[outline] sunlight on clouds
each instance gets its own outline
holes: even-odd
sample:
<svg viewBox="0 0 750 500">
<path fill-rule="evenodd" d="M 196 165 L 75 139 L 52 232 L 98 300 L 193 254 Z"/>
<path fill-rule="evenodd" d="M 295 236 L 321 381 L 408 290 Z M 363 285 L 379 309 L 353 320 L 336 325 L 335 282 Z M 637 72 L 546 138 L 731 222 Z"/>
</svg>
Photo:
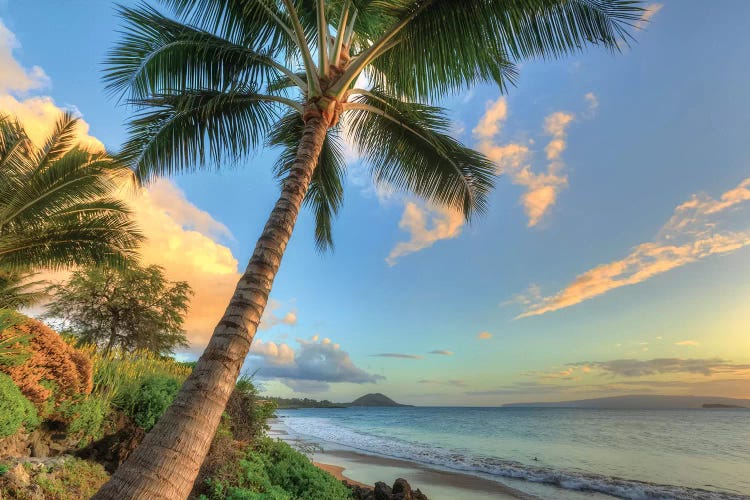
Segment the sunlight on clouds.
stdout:
<svg viewBox="0 0 750 500">
<path fill-rule="evenodd" d="M 64 111 L 70 110 L 58 107 L 54 102 L 52 98 L 47 96 L 33 97 L 20 101 L 11 95 L 0 95 L 0 112 L 15 116 L 24 127 L 31 141 L 38 145 L 42 145 L 53 129 L 55 123 Z M 76 126 L 77 138 L 81 147 L 90 151 L 104 150 L 104 146 L 101 141 L 89 135 L 89 124 L 80 118 Z"/>
<path fill-rule="evenodd" d="M 679 341 L 674 343 L 674 345 L 678 346 L 691 347 L 695 347 L 700 345 L 699 342 L 692 340 L 682 340 L 684 341 Z"/>
<path fill-rule="evenodd" d="M 482 332 L 481 332 L 477 335 L 477 339 L 482 340 L 487 340 L 492 338 L 492 334 L 488 332 L 484 331 Z"/>
<path fill-rule="evenodd" d="M 750 228 L 739 212 L 744 202 L 750 201 L 750 178 L 743 180 L 737 187 L 725 192 L 718 200 L 705 195 L 693 195 L 690 200 L 678 206 L 670 219 L 662 228 L 654 240 L 637 246 L 623 259 L 600 265 L 580 275 L 568 286 L 556 294 L 530 300 L 526 311 L 516 318 L 521 318 L 539 315 L 572 306 L 620 287 L 639 283 L 670 270 L 713 255 L 725 254 L 750 245 Z"/>
<path fill-rule="evenodd" d="M 13 51 L 21 47 L 21 46 L 15 35 L 7 28 L 0 18 L 0 93 L 4 93 L 17 92 L 24 93 L 30 90 L 42 88 L 49 86 L 50 82 L 48 77 L 40 66 L 36 66 L 26 69 L 14 58 Z"/>
<path fill-rule="evenodd" d="M 409 233 L 410 239 L 404 242 L 399 242 L 391 251 L 386 259 L 387 264 L 391 266 L 396 264 L 398 258 L 429 247 L 439 240 L 455 238 L 460 234 L 465 220 L 458 211 L 445 207 L 427 207 L 418 205 L 413 202 L 407 202 L 399 226 L 403 230 Z"/>
<path fill-rule="evenodd" d="M 544 150 L 549 164 L 544 172 L 534 172 L 531 163 L 533 153 L 527 145 L 518 143 L 499 144 L 498 135 L 508 115 L 506 99 L 502 97 L 497 101 L 491 103 L 473 131 L 479 142 L 476 148 L 497 165 L 497 175 L 508 175 L 512 183 L 527 188 L 520 198 L 528 219 L 528 227 L 536 226 L 555 203 L 558 195 L 568 185 L 568 178 L 564 171 L 565 165 L 561 157 L 567 146 L 567 127 L 576 120 L 575 114 L 561 111 L 553 112 L 544 119 L 544 134 L 551 137 Z M 598 106 L 597 97 L 591 92 L 584 96 L 588 109 L 585 116 L 591 116 Z"/>
<path fill-rule="evenodd" d="M 482 117 L 479 122 L 473 130 L 473 134 L 482 139 L 490 139 L 499 133 L 501 125 L 507 118 L 507 102 L 505 97 L 500 97 L 497 101 L 488 103 L 485 113 Z"/>
</svg>

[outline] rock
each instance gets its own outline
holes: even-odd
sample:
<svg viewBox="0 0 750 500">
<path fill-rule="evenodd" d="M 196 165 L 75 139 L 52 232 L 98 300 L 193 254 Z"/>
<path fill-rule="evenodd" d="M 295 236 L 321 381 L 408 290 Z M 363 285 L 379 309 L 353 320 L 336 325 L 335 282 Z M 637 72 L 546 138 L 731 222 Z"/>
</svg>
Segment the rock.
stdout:
<svg viewBox="0 0 750 500">
<path fill-rule="evenodd" d="M 418 489 L 412 492 L 412 499 L 415 500 L 429 500 L 427 496 Z"/>
<path fill-rule="evenodd" d="M 31 456 L 39 458 L 47 457 L 49 454 L 49 446 L 36 434 L 31 441 Z"/>
<path fill-rule="evenodd" d="M 9 469 L 6 473 L 6 477 L 13 483 L 17 486 L 22 487 L 27 487 L 30 483 L 30 476 L 23 464 L 19 462 L 13 467 Z"/>
<path fill-rule="evenodd" d="M 402 478 L 398 478 L 394 483 L 392 490 L 392 500 L 412 500 L 412 492 L 411 487 L 407 481 Z"/>
<path fill-rule="evenodd" d="M 374 489 L 374 500 L 392 500 L 392 488 L 383 482 L 376 482 Z"/>
</svg>

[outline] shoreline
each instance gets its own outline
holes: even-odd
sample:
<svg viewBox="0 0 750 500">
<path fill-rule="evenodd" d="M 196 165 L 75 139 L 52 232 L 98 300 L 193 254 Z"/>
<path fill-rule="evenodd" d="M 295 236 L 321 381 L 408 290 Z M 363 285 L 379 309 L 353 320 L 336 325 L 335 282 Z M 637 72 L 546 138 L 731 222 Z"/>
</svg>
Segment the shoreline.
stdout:
<svg viewBox="0 0 750 500">
<path fill-rule="evenodd" d="M 364 453 L 343 448 L 333 447 L 316 451 L 312 458 L 313 464 L 340 480 L 372 490 L 375 482 L 382 481 L 389 484 L 399 477 L 406 479 L 415 489 L 419 489 L 432 500 L 451 500 L 458 498 L 466 500 L 513 499 L 533 499 L 537 497 L 494 480 L 472 474 L 446 470 L 407 460 Z M 293 444 L 307 441 L 303 438 L 295 436 L 285 429 L 283 422 L 279 419 L 270 420 L 271 428 L 268 435 Z"/>
</svg>

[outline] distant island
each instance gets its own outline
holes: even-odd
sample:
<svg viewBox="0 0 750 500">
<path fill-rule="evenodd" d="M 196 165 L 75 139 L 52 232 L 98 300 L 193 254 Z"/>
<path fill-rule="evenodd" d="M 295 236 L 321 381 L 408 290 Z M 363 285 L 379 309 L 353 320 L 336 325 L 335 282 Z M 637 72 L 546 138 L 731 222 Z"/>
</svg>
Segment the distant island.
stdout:
<svg viewBox="0 0 750 500">
<path fill-rule="evenodd" d="M 412 405 L 399 404 L 381 393 L 371 393 L 360 397 L 350 403 L 346 404 L 346 406 L 361 407 L 407 407 Z"/>
<path fill-rule="evenodd" d="M 349 403 L 334 403 L 328 400 L 315 400 L 307 398 L 293 398 L 265 397 L 266 400 L 273 401 L 279 409 L 323 408 L 371 407 L 406 407 L 413 406 L 398 403 L 381 393 L 371 393 L 362 396 Z"/>
<path fill-rule="evenodd" d="M 750 400 L 721 397 L 699 396 L 638 395 L 621 396 L 556 402 L 538 402 L 506 404 L 502 407 L 529 407 L 575 408 L 594 409 L 640 409 L 644 410 L 663 409 L 699 409 L 722 408 L 750 408 Z"/>
</svg>

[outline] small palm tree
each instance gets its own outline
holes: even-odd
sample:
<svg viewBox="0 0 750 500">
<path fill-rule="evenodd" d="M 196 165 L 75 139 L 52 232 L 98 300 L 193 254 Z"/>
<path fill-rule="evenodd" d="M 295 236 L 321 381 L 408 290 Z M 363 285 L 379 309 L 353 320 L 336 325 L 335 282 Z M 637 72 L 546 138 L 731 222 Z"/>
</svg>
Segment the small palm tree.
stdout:
<svg viewBox="0 0 750 500">
<path fill-rule="evenodd" d="M 18 309 L 32 306 L 43 300 L 46 296 L 44 289 L 48 284 L 45 280 L 30 281 L 34 274 L 24 274 L 16 271 L 0 270 L 0 309 Z"/>
<path fill-rule="evenodd" d="M 77 147 L 75 141 L 76 118 L 66 113 L 61 116 L 51 134 L 40 148 L 33 145 L 21 125 L 6 115 L 0 115 L 0 271 L 11 273 L 36 269 L 59 269 L 74 265 L 107 263 L 121 264 L 131 257 L 140 237 L 130 217 L 130 212 L 124 203 L 112 195 L 124 177 L 132 176 L 132 170 L 104 151 L 92 152 Z"/>
<path fill-rule="evenodd" d="M 137 108 L 124 151 L 142 178 L 202 168 L 217 168 L 222 162 L 241 160 L 264 143 L 282 148 L 276 171 L 281 179 L 281 193 L 237 288 L 204 353 L 174 403 L 129 459 L 120 467 L 95 498 L 187 498 L 251 344 L 302 204 L 310 205 L 315 215 L 317 245 L 324 249 L 332 244 L 331 222 L 341 204 L 346 163 L 341 153 L 344 133 L 370 166 L 374 180 L 461 212 L 467 219 L 484 210 L 494 177 L 494 166 L 482 155 L 449 136 L 449 121 L 442 110 L 426 103 L 482 82 L 493 81 L 502 89 L 514 82 L 518 60 L 562 56 L 596 43 L 614 51 L 628 39 L 628 26 L 641 18 L 641 8 L 631 0 L 161 0 L 175 14 L 171 18 L 150 7 L 122 8 L 123 38 L 108 57 L 106 78 L 109 88 Z M 355 86 L 360 74 L 372 83 L 367 89 Z"/>
</svg>

